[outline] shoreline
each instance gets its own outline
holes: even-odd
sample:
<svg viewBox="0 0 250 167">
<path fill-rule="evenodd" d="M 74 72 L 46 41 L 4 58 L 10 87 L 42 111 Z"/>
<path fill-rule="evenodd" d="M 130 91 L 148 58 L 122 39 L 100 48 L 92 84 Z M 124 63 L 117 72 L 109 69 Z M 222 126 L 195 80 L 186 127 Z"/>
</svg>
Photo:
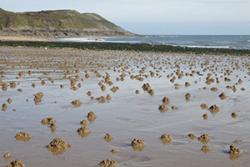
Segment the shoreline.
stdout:
<svg viewBox="0 0 250 167">
<path fill-rule="evenodd" d="M 41 41 L 48 41 L 52 40 L 50 38 L 42 37 L 25 36 L 10 36 L 0 35 L 0 41 L 34 41 L 32 42 Z"/>
<path fill-rule="evenodd" d="M 46 40 L 35 41 L 25 40 L 2 40 L 0 37 L 0 46 L 11 46 L 18 47 L 16 46 L 33 47 L 55 48 L 73 48 L 86 50 L 126 50 L 131 51 L 152 52 L 162 52 L 181 53 L 202 54 L 214 54 L 219 55 L 217 54 L 236 55 L 250 55 L 250 50 L 231 49 L 219 48 L 202 48 L 196 47 L 194 48 L 177 46 L 167 45 L 155 45 L 144 43 L 137 43 L 133 44 L 129 43 L 123 43 L 101 42 L 66 42 Z"/>
</svg>

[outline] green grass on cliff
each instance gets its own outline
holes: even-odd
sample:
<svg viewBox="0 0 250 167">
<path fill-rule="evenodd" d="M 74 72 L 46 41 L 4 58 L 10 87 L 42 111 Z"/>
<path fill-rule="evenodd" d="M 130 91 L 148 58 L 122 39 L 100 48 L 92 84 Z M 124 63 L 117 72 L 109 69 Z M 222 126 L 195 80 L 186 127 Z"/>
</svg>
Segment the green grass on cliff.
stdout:
<svg viewBox="0 0 250 167">
<path fill-rule="evenodd" d="M 80 13 L 76 11 L 72 10 L 59 10 L 51 11 L 29 12 L 17 13 L 6 11 L 0 8 L 0 29 L 44 29 L 69 30 L 74 30 L 97 29 L 108 29 L 116 31 L 124 31 L 124 30 L 112 23 L 100 16 L 96 14 L 92 13 Z"/>
</svg>

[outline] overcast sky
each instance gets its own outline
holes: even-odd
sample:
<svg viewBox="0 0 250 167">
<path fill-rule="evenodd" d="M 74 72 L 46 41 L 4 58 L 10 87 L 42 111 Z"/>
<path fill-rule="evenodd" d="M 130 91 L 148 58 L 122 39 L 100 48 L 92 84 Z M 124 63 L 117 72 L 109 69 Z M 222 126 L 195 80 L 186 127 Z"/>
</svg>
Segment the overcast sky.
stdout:
<svg viewBox="0 0 250 167">
<path fill-rule="evenodd" d="M 250 0 L 0 0 L 0 7 L 6 10 L 22 12 L 23 11 L 51 10 L 58 9 L 74 9 L 83 12 L 93 12 L 101 15 L 111 21 L 133 32 L 143 34 L 250 34 Z"/>
</svg>

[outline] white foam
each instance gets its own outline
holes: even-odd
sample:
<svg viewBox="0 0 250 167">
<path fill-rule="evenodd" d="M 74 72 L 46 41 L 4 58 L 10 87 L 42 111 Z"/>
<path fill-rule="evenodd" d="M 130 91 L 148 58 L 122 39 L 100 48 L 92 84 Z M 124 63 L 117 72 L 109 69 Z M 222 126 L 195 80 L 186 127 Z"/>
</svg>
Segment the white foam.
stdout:
<svg viewBox="0 0 250 167">
<path fill-rule="evenodd" d="M 102 38 L 98 37 L 88 37 L 82 38 L 83 37 L 79 38 L 60 38 L 55 41 L 68 42 L 92 42 L 115 43 L 122 43 L 137 44 L 144 43 L 154 45 L 164 45 L 177 46 L 181 47 L 196 48 L 204 48 L 225 49 L 229 49 L 232 47 L 225 45 L 206 45 L 185 45 L 171 44 L 163 42 L 147 42 L 139 41 L 131 40 L 133 41 L 125 40 L 119 40 L 105 39 L 105 37 Z M 247 41 L 250 42 L 250 40 Z"/>
<path fill-rule="evenodd" d="M 214 48 L 217 49 L 215 48 L 222 49 L 228 49 L 231 47 L 229 46 L 214 46 L 200 45 L 186 45 L 182 47 L 198 48 Z"/>
<path fill-rule="evenodd" d="M 88 38 L 60 38 L 56 39 L 56 41 L 67 42 L 105 42 L 105 40 L 101 38 L 94 38 L 90 37 Z"/>
</svg>

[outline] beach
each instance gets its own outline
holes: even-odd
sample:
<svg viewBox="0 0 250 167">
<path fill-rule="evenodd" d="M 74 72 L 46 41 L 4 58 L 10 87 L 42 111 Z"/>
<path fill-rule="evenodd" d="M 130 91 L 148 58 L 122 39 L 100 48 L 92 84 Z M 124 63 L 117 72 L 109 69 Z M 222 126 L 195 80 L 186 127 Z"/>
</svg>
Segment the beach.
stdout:
<svg viewBox="0 0 250 167">
<path fill-rule="evenodd" d="M 27 36 L 20 36 L 22 35 L 18 36 L 14 36 L 4 35 L 0 35 L 0 41 L 49 41 L 50 39 L 45 37 L 41 37 Z"/>
<path fill-rule="evenodd" d="M 29 47 L 21 46 L 17 47 L 1 46 L 0 51 L 0 103 L 2 107 L 0 114 L 0 166 L 6 166 L 8 162 L 16 159 L 20 160 L 28 167 L 40 167 L 47 166 L 60 167 L 77 166 L 92 167 L 101 166 L 100 162 L 107 159 L 114 160 L 121 167 L 173 167 L 177 166 L 207 167 L 211 166 L 216 167 L 247 167 L 249 163 L 250 147 L 250 113 L 249 109 L 250 95 L 250 59 L 248 55 L 204 54 L 168 52 L 109 50 L 102 50 L 67 48 Z M 62 152 L 55 154 L 47 147 L 54 138 L 60 138 L 70 143 Z M 28 139 L 20 142 L 16 136 L 20 132 L 29 133 Z M 12 156 L 11 160 L 6 160 L 3 156 L 6 152 L 10 152 Z M 169 135 L 171 140 L 163 142 L 163 134 Z M 45 123 L 42 119 L 53 118 L 53 123 Z M 133 142 L 134 139 L 141 144 L 139 150 Z M 112 135 L 112 141 L 104 137 L 106 133 Z M 230 145 L 235 146 L 235 150 L 230 149 Z"/>
</svg>

